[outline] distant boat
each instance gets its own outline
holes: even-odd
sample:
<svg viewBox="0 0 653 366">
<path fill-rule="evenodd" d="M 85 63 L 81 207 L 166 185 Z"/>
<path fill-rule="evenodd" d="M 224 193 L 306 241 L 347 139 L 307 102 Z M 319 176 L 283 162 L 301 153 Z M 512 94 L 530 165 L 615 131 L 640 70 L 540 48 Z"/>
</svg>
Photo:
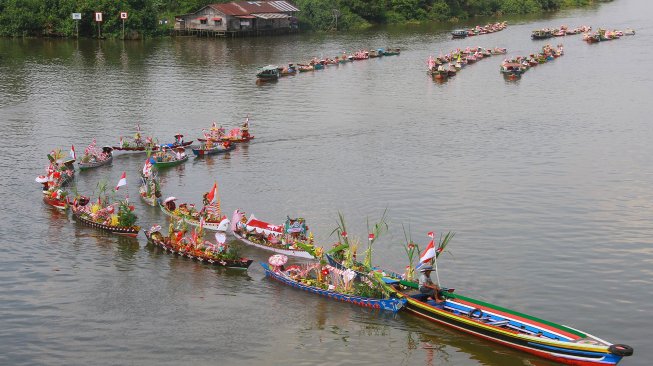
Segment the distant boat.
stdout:
<svg viewBox="0 0 653 366">
<path fill-rule="evenodd" d="M 265 80 L 275 80 L 279 79 L 280 74 L 278 69 L 277 66 L 271 65 L 269 65 L 258 69 L 256 75 L 258 79 Z"/>
</svg>

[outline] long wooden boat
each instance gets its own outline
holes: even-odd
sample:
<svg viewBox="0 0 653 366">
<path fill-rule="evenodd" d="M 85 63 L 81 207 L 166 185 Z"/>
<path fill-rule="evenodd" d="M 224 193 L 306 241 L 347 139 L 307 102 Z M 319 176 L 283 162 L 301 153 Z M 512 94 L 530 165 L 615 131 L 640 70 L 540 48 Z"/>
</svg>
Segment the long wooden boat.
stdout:
<svg viewBox="0 0 653 366">
<path fill-rule="evenodd" d="M 69 203 L 67 199 L 66 198 L 62 199 L 54 198 L 51 197 L 50 192 L 43 192 L 43 201 L 47 204 L 57 209 L 64 211 L 69 207 Z"/>
<path fill-rule="evenodd" d="M 207 251 L 189 251 L 183 248 L 176 247 L 170 243 L 170 242 L 152 235 L 153 233 L 148 230 L 143 230 L 148 240 L 148 242 L 167 252 L 191 259 L 203 263 L 207 263 L 215 266 L 246 270 L 251 264 L 253 260 L 247 258 L 233 259 L 227 259 L 211 253 L 207 254 Z"/>
<path fill-rule="evenodd" d="M 235 149 L 236 146 L 232 144 L 225 148 L 222 144 L 217 143 L 214 147 L 208 148 L 193 148 L 192 151 L 195 156 L 198 157 L 228 152 L 234 149 Z"/>
<path fill-rule="evenodd" d="M 289 256 L 308 259 L 313 259 L 314 257 L 306 251 L 299 249 L 287 249 L 274 247 L 267 245 L 256 243 L 247 239 L 242 235 L 237 232 L 233 232 L 234 236 L 239 240 L 244 243 L 262 249 Z"/>
<path fill-rule="evenodd" d="M 403 286 L 395 285 L 396 290 L 407 299 L 406 310 L 425 319 L 448 326 L 472 335 L 563 364 L 584 366 L 597 365 L 616 365 L 623 357 L 632 355 L 633 349 L 627 345 L 613 344 L 584 332 L 512 310 L 450 292 L 445 289 L 442 293 L 444 301 L 436 303 L 432 300 L 427 300 L 425 294 L 408 291 Z"/>
<path fill-rule="evenodd" d="M 105 224 L 96 222 L 86 217 L 85 216 L 84 212 L 74 205 L 72 205 L 71 208 L 73 215 L 75 219 L 82 223 L 86 225 L 118 235 L 126 236 L 135 238 L 138 234 L 140 230 L 140 226 L 135 226 L 127 227 L 107 225 Z"/>
<path fill-rule="evenodd" d="M 153 165 L 157 167 L 158 169 L 167 168 L 179 165 L 187 161 L 188 161 L 188 155 L 184 155 L 181 159 L 176 159 L 168 161 L 157 161 L 157 159 L 153 159 Z"/>
<path fill-rule="evenodd" d="M 157 148 L 165 147 L 166 148 L 175 149 L 179 147 L 187 148 L 190 147 L 193 142 L 193 140 L 189 141 L 187 141 L 180 143 L 177 142 L 164 144 L 156 145 Z"/>
<path fill-rule="evenodd" d="M 88 162 L 85 163 L 80 161 L 78 164 L 80 169 L 81 170 L 85 170 L 99 167 L 105 165 L 107 165 L 111 163 L 113 159 L 113 156 L 109 150 L 108 155 L 108 156 L 105 160 Z"/>
<path fill-rule="evenodd" d="M 306 228 L 305 223 L 302 219 L 291 220 L 288 218 L 285 225 L 275 225 L 255 219 L 252 214 L 248 220 L 244 221 L 244 213 L 237 209 L 232 216 L 232 224 L 231 228 L 234 235 L 237 239 L 246 244 L 262 249 L 289 256 L 308 259 L 314 259 L 313 255 L 297 246 L 297 242 L 305 239 L 304 237 L 296 238 L 287 231 L 291 231 L 296 235 L 303 231 L 305 234 Z M 259 236 L 263 239 L 258 240 L 249 239 L 254 236 Z M 283 244 L 280 238 L 284 238 L 287 242 Z M 291 226 L 296 229 L 290 229 Z M 288 230 L 285 229 L 288 225 Z M 297 223 L 301 220 L 301 223 Z"/>
<path fill-rule="evenodd" d="M 142 200 L 147 204 L 155 207 L 158 205 L 158 201 L 156 197 L 151 195 L 152 196 L 147 196 L 147 188 L 145 185 L 141 184 L 139 188 L 139 194 Z"/>
<path fill-rule="evenodd" d="M 383 52 L 383 56 L 389 56 L 400 55 L 400 51 L 401 52 L 399 48 L 391 49 L 393 48 L 389 48 Z"/>
<path fill-rule="evenodd" d="M 185 222 L 189 225 L 196 227 L 199 227 L 200 223 L 200 219 L 199 218 L 190 217 L 186 215 L 178 215 L 174 212 L 170 210 L 163 204 L 159 204 L 159 206 L 163 212 L 165 214 L 171 217 L 183 220 Z M 224 217 L 217 221 L 206 221 L 202 224 L 204 229 L 213 231 L 217 231 L 221 221 Z"/>
<path fill-rule="evenodd" d="M 275 80 L 279 79 L 279 71 L 277 67 L 278 66 L 271 65 L 267 65 L 269 66 L 265 66 L 258 69 L 256 75 L 259 80 Z"/>
<path fill-rule="evenodd" d="M 356 296 L 323 289 L 318 287 L 310 286 L 295 280 L 285 273 L 277 270 L 272 270 L 268 264 L 264 263 L 260 263 L 263 268 L 264 268 L 266 276 L 289 286 L 305 291 L 331 298 L 335 300 L 351 303 L 358 306 L 395 312 L 399 311 L 405 304 L 406 300 L 401 298 L 379 299 Z"/>
<path fill-rule="evenodd" d="M 468 35 L 468 31 L 464 29 L 458 29 L 460 30 L 455 30 L 451 32 L 452 38 L 455 39 L 462 38 L 466 38 Z"/>
</svg>

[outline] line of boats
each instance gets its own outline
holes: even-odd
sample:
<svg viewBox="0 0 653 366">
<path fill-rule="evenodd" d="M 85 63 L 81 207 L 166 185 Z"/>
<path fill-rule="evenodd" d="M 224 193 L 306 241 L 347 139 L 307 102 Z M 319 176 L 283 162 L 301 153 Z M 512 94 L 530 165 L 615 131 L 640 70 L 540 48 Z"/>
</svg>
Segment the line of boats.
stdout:
<svg viewBox="0 0 653 366">
<path fill-rule="evenodd" d="M 480 35 L 488 34 L 498 32 L 508 27 L 507 22 L 503 21 L 505 22 L 490 23 L 483 26 L 478 25 L 472 28 L 464 29 L 458 29 L 451 32 L 452 38 L 455 39 L 470 37 Z"/>
<path fill-rule="evenodd" d="M 269 65 L 259 68 L 256 72 L 257 80 L 264 81 L 276 80 L 281 77 L 295 75 L 304 72 L 310 72 L 323 69 L 330 66 L 335 66 L 346 63 L 357 61 L 367 60 L 371 58 L 376 58 L 388 56 L 395 56 L 401 53 L 400 48 L 379 48 L 370 50 L 360 50 L 350 54 L 343 52 L 343 54 L 332 58 L 314 58 L 307 62 L 298 64 L 290 63 L 286 66 Z"/>
<path fill-rule="evenodd" d="M 620 30 L 608 30 L 599 28 L 598 31 L 591 33 L 587 33 L 583 35 L 583 40 L 590 44 L 595 43 L 617 39 L 621 38 L 623 36 L 630 36 L 635 35 L 635 30 L 628 28 L 622 31 Z"/>
<path fill-rule="evenodd" d="M 565 25 L 561 25 L 560 27 L 556 28 L 545 28 L 532 31 L 531 38 L 535 40 L 548 39 L 554 37 L 560 37 L 568 35 L 573 35 L 590 32 L 592 28 L 591 26 L 581 26 L 573 28 L 570 28 Z"/>
<path fill-rule="evenodd" d="M 560 56 L 564 55 L 564 49 L 562 45 L 555 47 L 547 44 L 543 47 L 541 52 L 527 56 L 519 56 L 509 60 L 507 59 L 501 64 L 500 71 L 504 76 L 510 80 L 513 80 L 518 78 L 524 73 L 531 68 L 544 63 L 552 61 Z"/>
<path fill-rule="evenodd" d="M 450 232 L 439 239 L 436 246 L 434 238 L 422 252 L 416 243 L 408 239 L 405 247 L 409 263 L 404 274 L 372 266 L 372 247 L 383 231 L 380 223 L 375 224 L 368 235 L 369 243 L 362 262 L 355 258 L 361 241 L 347 235 L 343 217 L 335 232 L 340 239 L 329 250 L 316 246 L 305 219 L 287 217 L 284 223 L 279 225 L 260 220 L 239 210 L 234 211 L 231 221 L 222 214 L 217 183 L 203 196 L 203 205 L 201 209 L 190 203 L 176 204 L 176 197 L 168 197 L 163 201 L 153 164 L 149 158 L 145 162 L 141 176 L 143 186 L 155 182 L 150 188 L 154 194 L 153 201 L 142 197 L 148 204 L 159 206 L 171 219 L 166 231 L 158 224 L 144 231 L 148 244 L 170 254 L 213 266 L 247 270 L 255 260 L 241 256 L 238 247 L 227 242 L 228 230 L 242 243 L 274 253 L 266 263 L 261 263 L 267 277 L 286 285 L 306 292 L 363 307 L 393 312 L 404 311 L 477 337 L 554 361 L 572 365 L 616 365 L 623 357 L 633 355 L 633 348 L 623 344 L 614 344 L 579 330 L 456 293 L 454 289 L 437 287 L 432 297 L 424 291 L 415 276 L 416 272 L 430 273 L 435 262 L 453 236 Z M 83 224 L 118 235 L 136 237 L 141 229 L 136 223 L 137 217 L 128 199 L 110 202 L 105 184 L 99 184 L 97 201 L 80 195 L 71 200 L 65 195 L 52 198 L 66 205 L 52 205 L 65 211 L 69 204 L 75 220 Z M 289 257 L 296 257 L 301 262 L 285 267 Z M 124 172 L 115 190 L 127 184 Z M 205 240 L 207 230 L 214 232 L 215 240 Z M 53 158 L 60 157 L 60 153 L 52 152 Z"/>
<path fill-rule="evenodd" d="M 445 55 L 441 55 L 435 58 L 429 56 L 427 63 L 428 67 L 426 72 L 435 79 L 442 81 L 454 76 L 462 69 L 468 65 L 489 57 L 495 55 L 506 54 L 507 49 L 495 47 L 494 49 L 485 49 L 481 47 L 473 48 L 467 47 L 465 50 L 459 49 L 452 51 Z"/>
</svg>

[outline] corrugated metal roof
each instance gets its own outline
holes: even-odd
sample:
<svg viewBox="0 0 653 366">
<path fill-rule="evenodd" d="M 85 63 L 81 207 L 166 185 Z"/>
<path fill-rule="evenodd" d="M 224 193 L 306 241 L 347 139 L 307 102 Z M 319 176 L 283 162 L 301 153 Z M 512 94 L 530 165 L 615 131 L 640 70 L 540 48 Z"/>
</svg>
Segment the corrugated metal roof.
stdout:
<svg viewBox="0 0 653 366">
<path fill-rule="evenodd" d="M 292 12 L 300 11 L 297 8 L 285 1 L 240 1 L 238 2 L 234 2 L 218 4 L 211 4 L 210 7 L 227 15 L 236 16 L 257 13 L 269 13 Z"/>
<path fill-rule="evenodd" d="M 269 1 L 270 5 L 284 12 L 296 12 L 301 11 L 293 5 L 285 1 L 278 1 L 274 0 L 276 1 Z"/>
<path fill-rule="evenodd" d="M 264 19 L 280 19 L 289 18 L 290 16 L 286 14 L 282 13 L 255 13 L 257 14 L 252 14 L 256 17 Z"/>
</svg>

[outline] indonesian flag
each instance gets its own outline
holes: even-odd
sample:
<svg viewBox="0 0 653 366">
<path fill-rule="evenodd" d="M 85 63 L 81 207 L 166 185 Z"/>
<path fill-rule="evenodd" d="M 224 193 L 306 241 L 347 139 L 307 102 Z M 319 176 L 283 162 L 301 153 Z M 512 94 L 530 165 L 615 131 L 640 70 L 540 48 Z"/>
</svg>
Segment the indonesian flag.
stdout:
<svg viewBox="0 0 653 366">
<path fill-rule="evenodd" d="M 432 239 L 420 257 L 420 261 L 421 263 L 425 263 L 430 260 L 436 256 L 436 251 L 435 247 L 434 240 Z"/>
<path fill-rule="evenodd" d="M 434 232 L 428 232 L 427 235 L 428 236 L 433 239 L 435 234 Z"/>
<path fill-rule="evenodd" d="M 127 185 L 126 174 L 126 172 L 123 172 L 121 177 L 115 189 L 117 190 L 115 191 L 119 190 L 120 187 L 123 186 Z"/>
<path fill-rule="evenodd" d="M 217 183 L 214 183 L 214 185 L 211 190 L 207 196 L 207 200 L 208 199 L 210 204 L 215 202 L 217 199 Z"/>
<path fill-rule="evenodd" d="M 372 241 L 373 239 L 374 241 L 375 235 L 372 233 L 370 233 L 368 236 L 368 240 Z"/>
<path fill-rule="evenodd" d="M 204 216 L 202 216 L 199 221 L 199 229 L 202 230 L 204 226 L 205 222 L 205 220 Z"/>
<path fill-rule="evenodd" d="M 75 152 L 74 145 L 71 145 L 70 155 L 72 159 L 76 159 L 76 154 Z"/>
</svg>

